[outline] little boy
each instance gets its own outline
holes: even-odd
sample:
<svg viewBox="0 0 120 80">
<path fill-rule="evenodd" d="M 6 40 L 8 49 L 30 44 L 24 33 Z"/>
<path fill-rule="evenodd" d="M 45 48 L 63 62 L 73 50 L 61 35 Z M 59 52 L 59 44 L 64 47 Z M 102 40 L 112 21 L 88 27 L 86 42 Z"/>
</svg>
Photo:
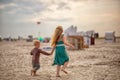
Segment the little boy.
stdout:
<svg viewBox="0 0 120 80">
<path fill-rule="evenodd" d="M 35 40 L 34 43 L 34 47 L 31 51 L 30 53 L 32 56 L 32 65 L 33 69 L 31 71 L 31 75 L 36 76 L 36 71 L 40 68 L 40 64 L 39 60 L 40 54 L 41 53 L 45 55 L 51 55 L 53 53 L 54 49 L 54 47 L 51 52 L 52 53 L 48 53 L 44 51 L 43 52 L 40 48 L 39 50 L 40 45 L 40 41 L 39 40 Z"/>
</svg>

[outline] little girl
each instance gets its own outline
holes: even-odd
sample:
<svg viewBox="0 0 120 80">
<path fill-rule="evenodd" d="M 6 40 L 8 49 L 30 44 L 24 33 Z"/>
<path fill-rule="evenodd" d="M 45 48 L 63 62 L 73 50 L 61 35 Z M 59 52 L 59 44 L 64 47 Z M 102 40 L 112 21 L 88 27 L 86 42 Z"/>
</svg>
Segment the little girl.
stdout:
<svg viewBox="0 0 120 80">
<path fill-rule="evenodd" d="M 58 26 L 55 30 L 54 34 L 52 38 L 52 40 L 51 47 L 52 45 L 55 49 L 55 54 L 54 61 L 53 65 L 57 65 L 57 70 L 56 77 L 60 77 L 60 70 L 67 74 L 68 72 L 64 69 L 67 67 L 69 60 L 69 58 L 66 51 L 65 46 L 65 45 L 69 46 L 73 48 L 75 48 L 75 47 L 66 41 L 66 38 L 63 34 L 62 36 L 63 30 L 62 26 Z M 61 65 L 63 65 L 62 69 L 61 66 Z"/>
</svg>

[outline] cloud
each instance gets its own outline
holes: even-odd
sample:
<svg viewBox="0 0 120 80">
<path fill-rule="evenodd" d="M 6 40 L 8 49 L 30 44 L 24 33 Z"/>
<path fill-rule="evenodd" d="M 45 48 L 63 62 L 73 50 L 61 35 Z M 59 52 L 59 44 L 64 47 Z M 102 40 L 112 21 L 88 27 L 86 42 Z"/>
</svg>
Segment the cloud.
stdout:
<svg viewBox="0 0 120 80">
<path fill-rule="evenodd" d="M 31 1 L 27 0 L 20 0 L 18 1 L 17 2 L 17 3 L 19 6 L 20 7 L 24 10 L 29 10 L 30 9 L 34 11 L 32 12 L 38 12 L 42 11 L 46 9 L 47 5 L 44 4 L 40 2 L 32 0 Z"/>
<path fill-rule="evenodd" d="M 34 21 L 34 19 L 38 19 L 39 16 L 39 19 L 42 17 L 42 19 L 46 20 L 45 19 L 45 18 L 48 19 L 45 16 L 49 16 L 51 15 L 54 16 L 52 20 L 52 18 L 51 16 L 50 18 L 53 22 L 53 20 L 56 21 L 54 20 L 56 17 L 53 15 L 55 15 L 59 16 L 60 15 L 62 17 L 60 13 L 63 12 L 61 11 L 68 12 L 65 10 L 71 10 L 71 8 L 66 1 L 62 0 L 58 1 L 52 0 L 11 0 L 9 1 L 5 0 L 7 1 L 2 0 L 1 2 L 0 9 L 3 9 L 4 13 L 9 13 L 7 14 L 14 15 L 12 14 L 17 15 L 22 15 L 20 16 L 26 15 L 26 17 L 30 16 L 30 19 L 31 17 Z M 62 15 L 64 15 L 63 13 Z M 44 16 L 43 18 L 42 16 Z M 62 21 L 61 19 L 60 21 Z M 64 16 L 63 17 L 64 19 Z"/>
<path fill-rule="evenodd" d="M 85 24 L 88 23 L 90 23 L 89 24 L 93 22 L 93 23 L 98 22 L 103 19 L 105 18 L 103 17 L 109 18 L 105 20 L 109 20 L 114 19 L 110 16 L 113 16 L 114 18 L 114 13 L 110 15 L 107 14 L 108 13 L 112 13 L 111 10 L 112 12 L 115 8 L 114 2 L 116 5 L 115 1 L 114 1 L 110 3 L 107 1 L 102 0 L 104 1 L 97 0 L 100 2 L 96 2 L 95 0 L 63 0 L 56 1 L 58 0 L 12 0 L 8 1 L 3 0 L 0 6 L 0 8 L 5 9 L 5 10 L 8 14 L 13 15 L 13 14 L 21 16 L 21 18 L 24 19 L 20 21 L 30 22 L 37 21 L 35 20 L 51 21 L 69 21 L 73 20 L 73 22 L 78 23 L 79 23 L 79 21 Z M 102 13 L 106 13 L 107 15 L 106 15 Z M 93 18 L 93 20 L 89 20 L 92 18 Z M 92 4 L 95 3 L 94 5 Z M 118 7 L 117 5 L 116 8 Z M 29 21 L 28 19 L 29 16 Z M 118 2 L 117 0 L 116 2 Z"/>
<path fill-rule="evenodd" d="M 15 14 L 16 12 L 16 10 L 12 10 L 8 11 L 8 14 Z"/>
<path fill-rule="evenodd" d="M 93 0 L 70 0 L 68 1 L 77 2 L 82 2 L 91 1 Z M 94 1 L 95 1 L 96 0 L 94 0 Z"/>
<path fill-rule="evenodd" d="M 0 9 L 2 9 L 6 12 L 11 13 L 11 12 L 15 14 L 15 13 L 24 15 L 27 14 L 32 14 L 36 13 L 36 14 L 40 12 L 45 10 L 46 8 L 47 10 L 47 5 L 43 3 L 39 2 L 41 1 L 37 2 L 39 1 L 29 0 L 31 1 L 27 0 L 14 0 L 6 1 L 8 0 L 4 1 L 6 0 L 2 0 L 0 5 Z"/>
<path fill-rule="evenodd" d="M 62 22 L 67 21 L 71 21 L 73 19 L 69 17 L 67 18 L 46 18 L 42 20 L 48 21 L 52 21 L 50 22 L 54 21 L 55 23 L 55 21 L 60 22 L 58 21 Z"/>
<path fill-rule="evenodd" d="M 62 2 L 61 2 L 56 5 L 58 5 L 57 9 L 60 10 L 64 9 L 71 10 L 71 8 L 66 4 L 68 3 Z"/>
<path fill-rule="evenodd" d="M 14 3 L 10 3 L 6 4 L 0 4 L 0 9 L 3 9 L 11 7 L 15 7 L 18 6 Z"/>
<path fill-rule="evenodd" d="M 3 4 L 8 4 L 14 2 L 16 0 L 0 0 L 0 5 Z"/>
</svg>

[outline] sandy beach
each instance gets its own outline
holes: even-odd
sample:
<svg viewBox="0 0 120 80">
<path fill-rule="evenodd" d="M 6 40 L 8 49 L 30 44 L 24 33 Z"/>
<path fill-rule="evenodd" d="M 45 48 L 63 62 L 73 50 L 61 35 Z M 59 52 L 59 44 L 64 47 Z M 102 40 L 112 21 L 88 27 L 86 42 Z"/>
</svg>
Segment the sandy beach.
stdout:
<svg viewBox="0 0 120 80">
<path fill-rule="evenodd" d="M 40 62 L 41 62 L 41 66 L 40 71 L 39 69 L 37 73 L 39 76 L 34 76 L 36 77 L 30 76 L 31 64 L 31 57 L 30 52 L 33 47 L 32 42 L 20 41 L 12 42 L 8 42 L 4 41 L 0 42 L 0 80 L 120 80 L 120 39 L 117 39 L 116 43 L 105 43 L 105 40 L 101 39 L 97 39 L 95 45 L 89 47 L 89 48 L 82 50 L 77 50 L 71 51 L 73 50 L 67 50 L 70 60 L 67 70 L 70 73 L 66 75 L 62 71 L 61 74 L 61 78 L 57 78 L 55 77 L 56 71 L 56 66 L 52 66 L 53 59 L 54 55 L 50 56 L 47 56 L 41 55 Z M 41 46 L 48 45 L 50 44 L 43 44 L 42 42 Z"/>
</svg>

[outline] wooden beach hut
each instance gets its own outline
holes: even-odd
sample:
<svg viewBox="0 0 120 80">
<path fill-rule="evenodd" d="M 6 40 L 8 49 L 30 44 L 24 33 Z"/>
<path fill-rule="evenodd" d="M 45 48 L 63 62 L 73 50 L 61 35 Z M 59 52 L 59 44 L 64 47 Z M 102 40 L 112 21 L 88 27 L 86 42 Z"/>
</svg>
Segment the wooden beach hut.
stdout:
<svg viewBox="0 0 120 80">
<path fill-rule="evenodd" d="M 108 42 L 116 42 L 115 32 L 113 31 L 107 31 L 109 32 L 105 32 L 105 41 Z"/>
<path fill-rule="evenodd" d="M 67 38 L 69 43 L 70 43 L 75 46 L 77 50 L 82 49 L 84 49 L 84 40 L 83 36 L 80 36 L 75 35 L 71 36 L 68 36 Z M 71 49 L 71 48 L 70 47 L 70 49 Z"/>
</svg>

